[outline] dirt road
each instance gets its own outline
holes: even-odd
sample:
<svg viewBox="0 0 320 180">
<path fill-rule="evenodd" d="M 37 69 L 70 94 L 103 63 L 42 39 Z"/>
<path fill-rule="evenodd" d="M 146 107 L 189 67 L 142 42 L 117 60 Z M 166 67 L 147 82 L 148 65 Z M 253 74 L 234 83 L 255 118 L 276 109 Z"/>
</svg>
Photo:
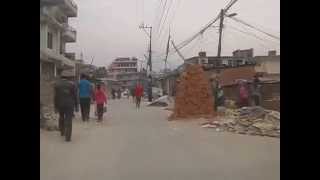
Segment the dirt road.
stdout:
<svg viewBox="0 0 320 180">
<path fill-rule="evenodd" d="M 167 114 L 159 107 L 143 107 L 138 111 L 130 99 L 110 101 L 107 114 L 104 123 L 99 125 L 92 121 L 86 124 L 78 120 L 74 120 L 72 143 L 65 143 L 58 132 L 41 131 L 40 150 L 41 166 L 40 175 L 42 180 L 155 180 L 194 180 L 198 179 L 205 180 L 275 180 L 280 179 L 280 140 L 276 138 L 258 137 L 221 132 L 216 132 L 212 129 L 204 129 L 191 122 L 168 122 L 166 118 Z"/>
</svg>

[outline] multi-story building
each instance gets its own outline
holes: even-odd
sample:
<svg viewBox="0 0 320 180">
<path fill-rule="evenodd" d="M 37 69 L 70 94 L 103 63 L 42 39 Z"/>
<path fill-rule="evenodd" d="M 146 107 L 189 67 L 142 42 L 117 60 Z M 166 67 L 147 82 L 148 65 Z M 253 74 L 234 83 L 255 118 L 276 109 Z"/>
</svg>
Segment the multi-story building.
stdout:
<svg viewBox="0 0 320 180">
<path fill-rule="evenodd" d="M 109 72 L 114 74 L 119 73 L 124 73 L 137 72 L 138 70 L 137 63 L 138 59 L 136 58 L 116 58 L 109 67 Z"/>
<path fill-rule="evenodd" d="M 77 17 L 77 5 L 71 0 L 40 0 L 40 77 L 47 79 L 51 79 L 57 76 L 64 69 L 74 69 L 75 65 L 74 57 L 74 53 L 66 53 L 66 43 L 72 43 L 76 42 L 76 30 L 68 25 L 68 18 L 73 17 Z"/>
<path fill-rule="evenodd" d="M 240 50 L 240 49 L 233 51 L 233 56 L 236 57 L 248 58 L 252 58 L 253 56 L 253 48 L 249 49 Z"/>
<path fill-rule="evenodd" d="M 138 59 L 136 58 L 116 58 L 111 64 L 108 69 L 108 73 L 107 78 L 113 84 L 112 86 L 117 89 L 118 88 L 129 88 L 135 85 L 135 84 L 138 80 L 142 80 L 146 79 L 146 72 L 144 71 L 138 72 L 138 64 L 137 66 Z"/>
<path fill-rule="evenodd" d="M 207 57 L 206 52 L 199 52 L 199 55 L 194 57 L 189 58 L 185 60 L 185 63 L 194 64 L 201 64 L 205 67 L 213 68 L 228 67 L 235 67 L 254 63 L 253 58 L 249 56 L 238 56 L 237 52 L 236 54 L 233 54 L 237 56 L 223 56 L 219 57 L 215 56 L 208 56 Z"/>
</svg>

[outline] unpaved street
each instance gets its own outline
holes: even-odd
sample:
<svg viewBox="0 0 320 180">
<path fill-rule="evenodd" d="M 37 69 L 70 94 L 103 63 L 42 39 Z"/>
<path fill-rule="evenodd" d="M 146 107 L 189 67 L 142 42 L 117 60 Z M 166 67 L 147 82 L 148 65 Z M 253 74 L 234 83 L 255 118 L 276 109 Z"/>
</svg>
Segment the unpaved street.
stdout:
<svg viewBox="0 0 320 180">
<path fill-rule="evenodd" d="M 40 147 L 41 179 L 46 180 L 171 180 L 274 180 L 280 179 L 280 140 L 276 138 L 263 137 L 234 134 L 225 132 L 216 132 L 212 129 L 205 129 L 193 122 L 170 122 L 166 120 L 167 112 L 158 107 L 147 107 L 143 104 L 141 109 L 137 110 L 131 100 L 125 99 L 121 100 L 110 100 L 107 114 L 103 124 L 97 124 L 93 121 L 85 124 L 77 119 L 73 124 L 73 134 L 71 143 L 66 143 L 58 132 L 41 131 Z"/>
</svg>

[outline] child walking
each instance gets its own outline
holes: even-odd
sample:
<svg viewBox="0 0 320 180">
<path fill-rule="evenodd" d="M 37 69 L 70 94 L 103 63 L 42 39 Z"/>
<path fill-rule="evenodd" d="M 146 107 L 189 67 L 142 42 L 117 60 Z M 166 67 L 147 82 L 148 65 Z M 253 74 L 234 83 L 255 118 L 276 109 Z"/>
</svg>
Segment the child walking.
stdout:
<svg viewBox="0 0 320 180">
<path fill-rule="evenodd" d="M 98 116 L 98 122 L 101 122 L 103 118 L 104 108 L 104 107 L 107 102 L 107 97 L 105 93 L 101 88 L 101 86 L 102 85 L 98 84 L 96 89 L 95 94 L 96 108 Z"/>
</svg>

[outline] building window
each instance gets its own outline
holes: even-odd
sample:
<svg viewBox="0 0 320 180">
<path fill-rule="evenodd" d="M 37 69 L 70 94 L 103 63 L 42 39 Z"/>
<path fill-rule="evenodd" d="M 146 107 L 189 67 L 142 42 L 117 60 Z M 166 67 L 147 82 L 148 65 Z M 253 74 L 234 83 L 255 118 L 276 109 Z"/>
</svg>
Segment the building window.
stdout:
<svg viewBox="0 0 320 180">
<path fill-rule="evenodd" d="M 47 36 L 48 34 L 47 41 L 47 46 L 49 49 L 53 49 L 53 37 L 52 33 L 48 32 Z"/>
</svg>

